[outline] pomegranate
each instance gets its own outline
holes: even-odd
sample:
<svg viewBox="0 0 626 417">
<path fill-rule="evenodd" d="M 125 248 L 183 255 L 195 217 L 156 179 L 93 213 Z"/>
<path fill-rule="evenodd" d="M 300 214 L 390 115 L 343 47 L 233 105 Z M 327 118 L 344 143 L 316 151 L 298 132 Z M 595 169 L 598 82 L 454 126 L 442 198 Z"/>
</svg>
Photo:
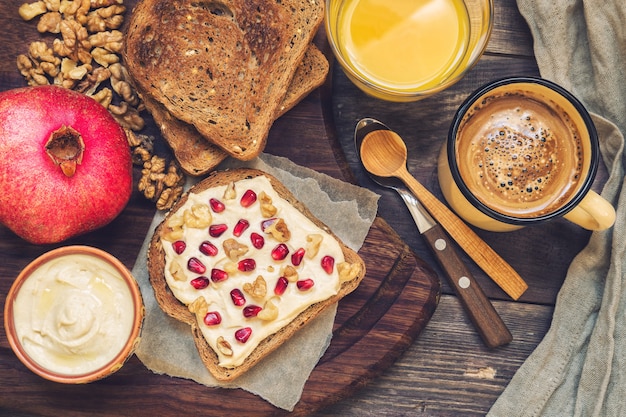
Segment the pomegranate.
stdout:
<svg viewBox="0 0 626 417">
<path fill-rule="evenodd" d="M 244 317 L 249 318 L 256 317 L 258 314 L 262 309 L 262 307 L 254 305 L 249 305 L 245 307 L 244 306 L 243 313 Z"/>
<path fill-rule="evenodd" d="M 212 326 L 220 324 L 222 320 L 220 313 L 216 311 L 210 311 L 212 312 L 207 312 L 207 313 L 204 318 L 204 323 L 208 326 Z"/>
<path fill-rule="evenodd" d="M 231 298 L 235 306 L 242 306 L 246 303 L 246 299 L 243 293 L 240 289 L 236 288 L 234 288 L 230 293 Z"/>
<path fill-rule="evenodd" d="M 288 286 L 289 282 L 286 277 L 282 276 L 278 278 L 278 279 L 274 289 L 274 293 L 277 295 L 283 295 L 286 290 Z"/>
<path fill-rule="evenodd" d="M 227 230 L 228 226 L 225 224 L 212 224 L 209 228 L 209 235 L 216 238 L 219 237 Z"/>
<path fill-rule="evenodd" d="M 22 238 L 34 244 L 56 243 L 101 227 L 111 222 L 127 206 L 132 190 L 132 164 L 130 151 L 125 132 L 104 107 L 91 98 L 77 92 L 55 86 L 39 86 L 11 89 L 0 93 L 0 209 L 0 222 Z"/>
<path fill-rule="evenodd" d="M 187 266 L 188 270 L 194 273 L 200 274 L 204 274 L 206 271 L 206 267 L 200 260 L 195 257 L 190 257 L 187 263 Z"/>
<path fill-rule="evenodd" d="M 220 282 L 225 280 L 228 279 L 228 273 L 225 271 L 217 268 L 213 268 L 211 271 L 211 280 L 214 282 Z"/>
</svg>

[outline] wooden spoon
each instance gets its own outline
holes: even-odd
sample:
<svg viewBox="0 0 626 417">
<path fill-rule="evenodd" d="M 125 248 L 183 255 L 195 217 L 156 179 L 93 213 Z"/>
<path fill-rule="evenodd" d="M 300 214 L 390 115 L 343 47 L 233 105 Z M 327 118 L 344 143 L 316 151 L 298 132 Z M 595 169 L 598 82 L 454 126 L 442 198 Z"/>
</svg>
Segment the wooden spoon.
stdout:
<svg viewBox="0 0 626 417">
<path fill-rule="evenodd" d="M 485 294 L 462 259 L 450 237 L 432 217 L 412 193 L 404 185 L 401 180 L 395 177 L 381 177 L 369 173 L 370 177 L 381 186 L 396 190 L 406 205 L 415 222 L 418 230 L 431 249 L 432 253 L 440 265 L 450 285 L 457 295 L 468 316 L 486 345 L 491 348 L 502 346 L 511 342 L 513 337 L 506 325 Z M 362 140 L 372 131 L 381 129 L 390 130 L 386 125 L 372 118 L 363 118 L 356 125 L 354 134 L 355 148 L 359 151 Z M 361 162 L 360 153 L 357 153 Z"/>
<path fill-rule="evenodd" d="M 367 171 L 374 175 L 382 177 L 395 177 L 400 179 L 411 191 L 448 233 L 487 275 L 495 282 L 511 297 L 516 300 L 529 288 L 525 282 L 509 264 L 505 261 L 465 223 L 444 204 L 431 193 L 407 171 L 407 148 L 401 137 L 396 133 L 390 130 L 374 130 L 365 136 L 361 144 L 360 151 L 361 160 Z"/>
</svg>

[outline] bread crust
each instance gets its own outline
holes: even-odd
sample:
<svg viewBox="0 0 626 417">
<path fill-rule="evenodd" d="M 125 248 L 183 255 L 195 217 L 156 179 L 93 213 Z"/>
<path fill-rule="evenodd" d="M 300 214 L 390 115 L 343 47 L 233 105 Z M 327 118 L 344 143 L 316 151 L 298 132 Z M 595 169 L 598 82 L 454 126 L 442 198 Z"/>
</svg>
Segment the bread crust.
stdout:
<svg viewBox="0 0 626 417">
<path fill-rule="evenodd" d="M 215 378 L 220 381 L 231 381 L 244 373 L 256 364 L 271 352 L 280 346 L 295 333 L 323 311 L 357 288 L 365 274 L 365 264 L 359 255 L 353 250 L 348 247 L 335 235 L 300 202 L 293 195 L 279 180 L 267 173 L 259 170 L 242 168 L 228 171 L 216 171 L 190 189 L 169 212 L 163 221 L 156 228 L 152 237 L 148 251 L 148 267 L 150 282 L 153 287 L 156 299 L 161 309 L 170 316 L 189 325 L 202 362 Z M 175 297 L 169 288 L 165 276 L 165 255 L 162 245 L 161 232 L 166 222 L 186 201 L 189 193 L 197 193 L 210 188 L 228 184 L 233 181 L 265 175 L 278 194 L 307 217 L 319 227 L 329 232 L 340 243 L 346 262 L 358 265 L 359 271 L 354 279 L 343 282 L 339 291 L 336 295 L 310 306 L 279 331 L 263 340 L 252 353 L 241 365 L 234 368 L 226 368 L 219 366 L 217 355 L 209 345 L 203 336 L 194 314 L 190 312 L 188 308 Z"/>
<path fill-rule="evenodd" d="M 192 125 L 205 137 L 209 138 L 230 156 L 246 161 L 257 156 L 264 148 L 268 133 L 296 70 L 322 21 L 324 14 L 324 2 L 320 0 L 283 0 L 279 2 L 268 1 L 262 3 L 240 0 L 227 0 L 218 2 L 142 0 L 132 12 L 123 53 L 128 71 L 139 89 L 161 104 L 176 118 Z"/>
</svg>

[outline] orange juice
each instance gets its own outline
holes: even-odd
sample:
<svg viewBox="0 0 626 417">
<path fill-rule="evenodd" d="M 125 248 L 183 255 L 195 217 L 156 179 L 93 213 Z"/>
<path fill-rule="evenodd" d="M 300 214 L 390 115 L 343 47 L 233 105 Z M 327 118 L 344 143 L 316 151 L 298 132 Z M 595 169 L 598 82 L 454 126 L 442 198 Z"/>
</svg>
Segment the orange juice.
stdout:
<svg viewBox="0 0 626 417">
<path fill-rule="evenodd" d="M 387 89 L 409 91 L 436 87 L 447 80 L 463 60 L 468 46 L 469 34 L 469 18 L 463 0 L 344 0 L 337 17 L 336 25 L 338 41 L 348 65 L 372 83 Z"/>
</svg>

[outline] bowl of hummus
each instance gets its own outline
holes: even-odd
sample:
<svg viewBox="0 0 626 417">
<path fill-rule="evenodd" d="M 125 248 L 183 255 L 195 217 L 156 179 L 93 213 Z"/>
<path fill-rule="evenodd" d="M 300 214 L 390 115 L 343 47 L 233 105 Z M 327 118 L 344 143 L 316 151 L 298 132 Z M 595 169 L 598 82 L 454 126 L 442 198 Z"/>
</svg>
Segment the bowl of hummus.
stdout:
<svg viewBox="0 0 626 417">
<path fill-rule="evenodd" d="M 14 282 L 7 296 L 4 311 L 4 324 L 10 346 L 21 362 L 32 371 L 42 377 L 56 382 L 72 384 L 88 383 L 108 376 L 119 370 L 134 351 L 139 342 L 144 315 L 144 306 L 138 285 L 131 273 L 117 258 L 102 250 L 87 246 L 67 246 L 52 250 L 38 257 L 24 268 Z"/>
</svg>

